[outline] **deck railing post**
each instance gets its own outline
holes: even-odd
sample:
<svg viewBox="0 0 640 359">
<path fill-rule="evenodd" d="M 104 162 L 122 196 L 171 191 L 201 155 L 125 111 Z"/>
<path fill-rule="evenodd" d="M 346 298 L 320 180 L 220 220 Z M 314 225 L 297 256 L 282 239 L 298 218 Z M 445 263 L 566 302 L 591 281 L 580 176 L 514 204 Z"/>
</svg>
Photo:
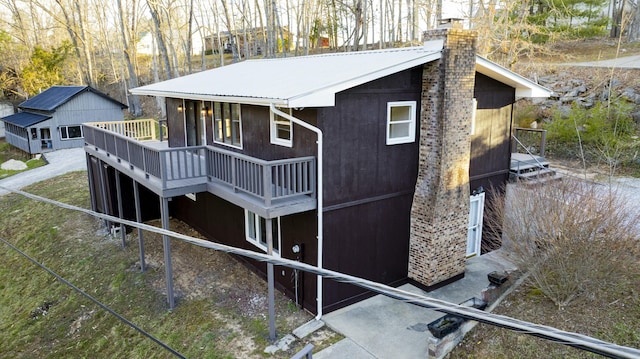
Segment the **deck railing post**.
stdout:
<svg viewBox="0 0 640 359">
<path fill-rule="evenodd" d="M 264 165 L 260 167 L 263 169 L 263 194 L 266 206 L 271 206 L 272 194 L 272 165 Z"/>
<path fill-rule="evenodd" d="M 166 187 L 166 177 L 167 177 L 165 172 L 167 169 L 165 152 L 161 151 L 158 151 L 159 157 L 160 174 L 162 181 L 162 188 L 165 189 Z"/>
</svg>

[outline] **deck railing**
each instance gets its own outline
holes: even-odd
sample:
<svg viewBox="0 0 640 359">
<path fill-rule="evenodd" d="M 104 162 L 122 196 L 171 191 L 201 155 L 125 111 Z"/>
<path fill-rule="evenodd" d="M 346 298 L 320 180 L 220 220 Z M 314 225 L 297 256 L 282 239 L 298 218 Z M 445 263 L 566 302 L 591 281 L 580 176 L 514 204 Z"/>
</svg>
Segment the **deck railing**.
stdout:
<svg viewBox="0 0 640 359">
<path fill-rule="evenodd" d="M 125 126 L 105 126 L 101 123 L 84 124 L 85 143 L 104 151 L 118 162 L 127 161 L 131 167 L 140 169 L 147 175 L 160 179 L 163 189 L 180 185 L 180 180 L 200 179 L 226 185 L 235 192 L 242 192 L 263 200 L 268 207 L 272 201 L 302 195 L 315 196 L 316 178 L 316 166 L 314 157 L 306 157 L 267 161 L 211 146 L 195 146 L 159 149 L 122 134 L 127 131 Z M 117 129 L 118 133 L 109 129 Z"/>
<path fill-rule="evenodd" d="M 97 122 L 84 124 L 101 128 L 109 131 L 114 132 L 133 139 L 141 141 L 150 140 L 166 140 L 167 131 L 166 128 L 166 124 L 160 122 L 153 119 L 139 119 L 137 120 L 118 121 L 108 122 Z M 160 134 L 162 134 L 162 138 L 160 138 Z"/>
<path fill-rule="evenodd" d="M 545 156 L 546 138 L 547 131 L 542 129 L 524 128 L 516 127 L 514 130 L 514 136 L 518 141 L 513 142 L 512 152 L 519 152 L 519 149 L 523 149 L 527 153 L 529 153 L 543 157 Z"/>
<path fill-rule="evenodd" d="M 266 205 L 270 205 L 273 200 L 286 198 L 301 195 L 314 195 L 316 183 L 315 157 L 307 157 L 269 161 L 259 159 L 214 147 L 207 146 L 207 173 L 209 180 L 225 183 L 231 186 L 233 190 L 248 193 L 264 200 Z"/>
</svg>

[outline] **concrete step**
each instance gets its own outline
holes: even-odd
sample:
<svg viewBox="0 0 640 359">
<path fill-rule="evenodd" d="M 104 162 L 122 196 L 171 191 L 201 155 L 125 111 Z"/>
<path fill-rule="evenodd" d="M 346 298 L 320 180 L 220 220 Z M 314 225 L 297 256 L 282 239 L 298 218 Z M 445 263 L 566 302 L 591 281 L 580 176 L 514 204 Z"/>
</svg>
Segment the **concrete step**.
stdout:
<svg viewBox="0 0 640 359">
<path fill-rule="evenodd" d="M 545 161 L 540 161 L 539 164 L 536 162 L 523 162 L 511 161 L 510 171 L 518 173 L 529 172 L 527 171 L 535 170 L 538 168 L 542 167 L 547 168 L 549 167 L 549 162 Z"/>
</svg>

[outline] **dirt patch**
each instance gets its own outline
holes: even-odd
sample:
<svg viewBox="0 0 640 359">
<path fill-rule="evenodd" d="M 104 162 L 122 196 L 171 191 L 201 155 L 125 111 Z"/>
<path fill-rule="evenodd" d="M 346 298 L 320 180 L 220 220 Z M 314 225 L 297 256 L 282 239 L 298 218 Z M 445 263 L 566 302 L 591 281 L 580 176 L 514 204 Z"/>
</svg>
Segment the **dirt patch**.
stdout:
<svg viewBox="0 0 640 359">
<path fill-rule="evenodd" d="M 226 339 L 225 347 L 233 350 L 237 357 L 260 357 L 268 344 L 266 340 L 268 317 L 267 283 L 261 278 L 227 253 L 217 251 L 193 245 L 176 239 L 171 239 L 171 251 L 173 270 L 174 290 L 177 306 L 182 302 L 202 300 L 215 303 L 215 310 L 207 313 L 225 325 Z M 155 273 L 147 278 L 152 287 L 160 294 L 166 295 L 166 289 L 164 273 L 164 261 L 162 236 L 155 233 L 144 232 L 147 272 Z M 292 301 L 276 290 L 276 322 L 278 338 L 314 318 L 311 314 L 296 307 Z M 329 330 L 321 330 L 304 339 L 286 353 L 277 353 L 277 357 L 291 355 L 309 342 L 320 348 L 334 342 L 339 335 Z M 181 221 L 170 219 L 170 230 L 205 240 L 199 233 Z M 137 245 L 137 230 L 128 235 L 131 246 Z M 140 264 L 138 260 L 129 270 L 139 270 Z M 151 225 L 160 226 L 160 221 L 152 221 Z M 256 341 L 256 335 L 260 340 Z"/>
</svg>

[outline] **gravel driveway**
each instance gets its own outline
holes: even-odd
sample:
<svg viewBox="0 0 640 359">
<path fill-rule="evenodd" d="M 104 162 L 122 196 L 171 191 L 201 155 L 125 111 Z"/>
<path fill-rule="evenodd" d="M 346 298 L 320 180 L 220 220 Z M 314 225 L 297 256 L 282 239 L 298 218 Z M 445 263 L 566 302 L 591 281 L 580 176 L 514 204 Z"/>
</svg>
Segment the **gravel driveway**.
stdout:
<svg viewBox="0 0 640 359">
<path fill-rule="evenodd" d="M 47 165 L 13 175 L 4 179 L 0 180 L 0 186 L 12 189 L 20 189 L 31 184 L 74 171 L 86 170 L 86 160 L 85 153 L 83 148 L 73 148 L 54 151 L 43 154 L 43 156 L 48 163 Z M 0 189 L 0 195 L 5 195 L 7 191 Z"/>
</svg>

